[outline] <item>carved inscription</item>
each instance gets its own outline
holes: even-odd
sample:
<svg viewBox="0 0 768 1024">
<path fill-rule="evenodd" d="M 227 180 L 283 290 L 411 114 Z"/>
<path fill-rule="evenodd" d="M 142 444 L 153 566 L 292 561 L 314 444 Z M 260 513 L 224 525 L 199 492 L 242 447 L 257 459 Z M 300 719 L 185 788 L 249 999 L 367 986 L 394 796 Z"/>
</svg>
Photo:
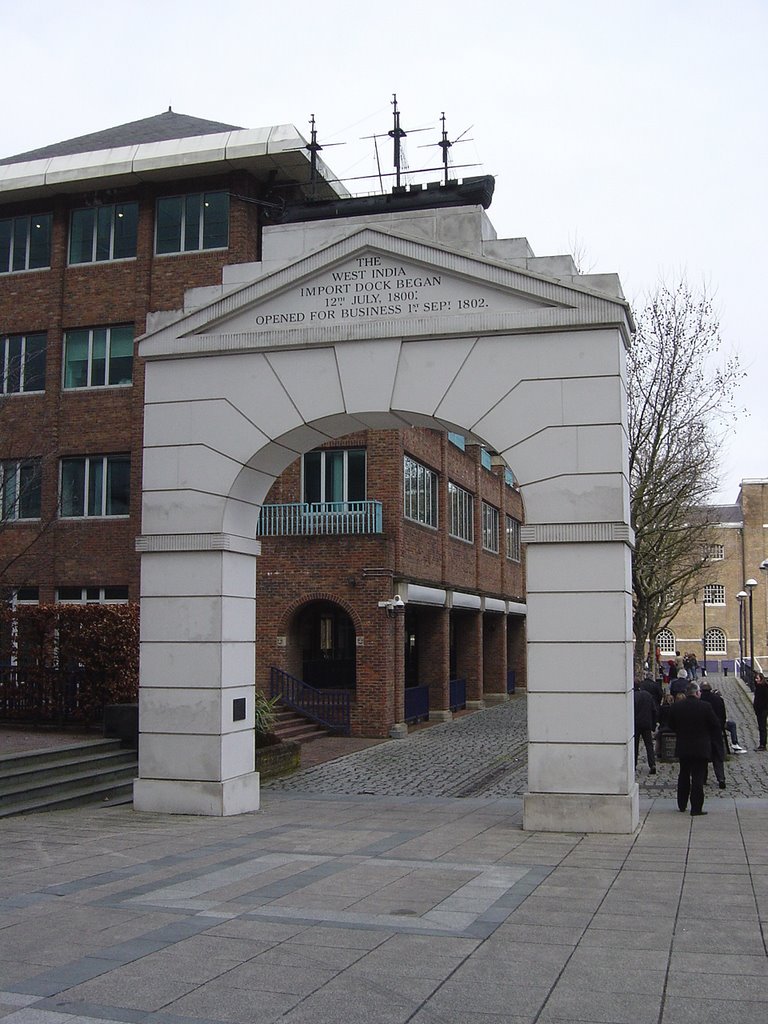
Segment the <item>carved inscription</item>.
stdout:
<svg viewBox="0 0 768 1024">
<path fill-rule="evenodd" d="M 457 294 L 457 281 L 401 264 L 378 255 L 357 257 L 347 268 L 328 271 L 324 276 L 281 297 L 279 310 L 258 312 L 253 319 L 256 326 L 264 327 L 329 324 L 357 320 L 468 312 L 491 308 L 487 298 L 481 294 L 473 294 L 472 285 L 466 286 L 466 294 Z"/>
</svg>

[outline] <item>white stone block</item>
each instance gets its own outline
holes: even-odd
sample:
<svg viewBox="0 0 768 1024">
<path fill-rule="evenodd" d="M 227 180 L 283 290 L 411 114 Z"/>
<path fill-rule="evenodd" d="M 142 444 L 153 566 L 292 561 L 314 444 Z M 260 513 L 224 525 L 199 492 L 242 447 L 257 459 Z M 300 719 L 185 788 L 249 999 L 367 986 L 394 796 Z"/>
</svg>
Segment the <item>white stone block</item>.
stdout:
<svg viewBox="0 0 768 1024">
<path fill-rule="evenodd" d="M 563 643 L 553 642 L 539 643 L 529 642 L 527 649 L 527 662 L 528 692 L 562 691 L 564 683 L 574 692 L 597 690 L 597 672 L 601 678 L 600 686 L 603 692 L 627 692 L 632 671 L 632 649 L 630 641 L 601 643 Z"/>
<path fill-rule="evenodd" d="M 549 793 L 568 793 L 626 795 L 634 783 L 634 778 L 630 776 L 628 755 L 629 743 L 601 744 L 589 743 L 577 744 L 528 743 L 528 787 L 530 792 Z"/>
<path fill-rule="evenodd" d="M 580 543 L 562 544 L 558 543 L 530 544 L 527 549 L 527 563 L 528 593 L 539 592 L 581 593 L 594 591 L 629 592 L 631 588 L 631 550 L 625 543 Z"/>
<path fill-rule="evenodd" d="M 554 523 L 629 522 L 629 492 L 626 479 L 620 472 L 599 474 L 570 474 L 564 477 L 540 479 L 542 466 L 527 464 L 524 472 L 508 451 L 500 452 L 520 481 L 525 505 L 527 523 Z M 525 472 L 531 474 L 532 482 L 526 477 Z"/>
<path fill-rule="evenodd" d="M 269 361 L 305 422 L 336 413 L 345 409 L 334 348 L 323 348 L 315 350 L 307 349 L 302 351 L 300 360 L 296 359 L 296 352 L 271 352 Z"/>
<path fill-rule="evenodd" d="M 549 832 L 565 832 L 632 835 L 639 826 L 639 787 L 635 784 L 629 794 L 617 796 L 597 795 L 527 793 L 524 797 L 523 810 L 523 828 L 528 831 Z"/>
<path fill-rule="evenodd" d="M 260 805 L 259 773 L 253 771 L 236 778 L 229 779 L 223 782 L 197 782 L 141 778 L 134 781 L 133 807 L 137 811 L 162 813 L 219 816 L 228 816 L 256 812 Z"/>
<path fill-rule="evenodd" d="M 340 345 L 336 350 L 344 404 L 348 412 L 352 413 L 389 408 L 398 367 L 400 340 L 371 341 Z"/>
<path fill-rule="evenodd" d="M 151 552 L 142 559 L 141 588 L 143 597 L 226 596 L 253 599 L 255 594 L 256 557 L 236 554 L 225 551 L 174 551 L 170 552 Z"/>
<path fill-rule="evenodd" d="M 562 380 L 562 397 L 564 421 L 570 423 L 614 423 L 626 427 L 627 419 L 625 386 L 620 377 L 604 377 L 570 378 Z"/>
<path fill-rule="evenodd" d="M 569 681 L 567 676 L 562 676 L 561 692 L 531 693 L 528 698 L 528 736 L 531 743 L 575 744 L 592 743 L 626 743 L 633 733 L 631 695 L 626 692 L 614 693 L 568 693 Z"/>
<path fill-rule="evenodd" d="M 163 687 L 200 688 L 251 686 L 255 677 L 255 648 L 253 642 L 235 643 L 142 642 L 140 656 L 141 688 L 159 686 Z"/>
<path fill-rule="evenodd" d="M 254 729 L 254 689 L 251 685 L 238 687 L 231 686 L 224 689 L 215 689 L 164 687 L 140 687 L 140 723 L 143 732 L 152 733 L 166 732 L 174 734 L 202 735 L 216 735 Z M 246 719 L 233 722 L 233 700 L 245 698 Z"/>
<path fill-rule="evenodd" d="M 474 339 L 456 338 L 448 340 L 428 340 L 402 343 L 397 373 L 392 396 L 392 409 L 431 414 L 438 406 L 474 343 Z"/>
<path fill-rule="evenodd" d="M 527 634 L 530 642 L 613 642 L 631 637 L 631 599 L 627 593 L 528 594 L 527 604 L 528 610 Z"/>
<path fill-rule="evenodd" d="M 516 383 L 509 393 L 476 422 L 474 428 L 479 435 L 492 439 L 496 450 L 504 450 L 513 445 L 519 446 L 522 440 L 536 436 L 541 431 L 552 425 L 563 425 L 562 381 L 556 380 L 535 381 L 525 380 Z"/>
<path fill-rule="evenodd" d="M 253 730 L 248 729 L 220 736 L 141 732 L 139 739 L 140 774 L 142 778 L 155 779 L 174 779 L 194 781 L 222 781 L 255 771 L 255 748 Z"/>
</svg>

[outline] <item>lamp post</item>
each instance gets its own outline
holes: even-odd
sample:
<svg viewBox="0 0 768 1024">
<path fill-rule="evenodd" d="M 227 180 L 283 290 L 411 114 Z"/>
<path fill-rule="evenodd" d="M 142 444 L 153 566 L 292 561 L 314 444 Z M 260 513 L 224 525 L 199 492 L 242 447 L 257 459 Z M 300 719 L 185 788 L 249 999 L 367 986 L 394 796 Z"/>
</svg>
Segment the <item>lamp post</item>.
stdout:
<svg viewBox="0 0 768 1024">
<path fill-rule="evenodd" d="M 742 590 L 736 596 L 739 603 L 739 675 L 742 679 L 744 675 L 743 666 L 744 652 L 743 654 L 744 638 L 744 602 L 748 596 L 746 591 Z"/>
<path fill-rule="evenodd" d="M 749 639 L 750 661 L 750 674 L 749 678 L 751 689 L 754 685 L 754 640 L 753 617 L 753 590 L 758 585 L 757 580 L 751 578 L 746 580 L 744 585 L 749 594 Z"/>
<path fill-rule="evenodd" d="M 705 587 L 703 594 L 702 608 L 703 620 L 702 647 L 703 658 L 702 659 L 702 676 L 706 677 L 707 671 L 707 666 L 706 662 L 707 656 L 706 638 L 707 630 L 706 616 L 707 598 L 707 592 Z"/>
</svg>

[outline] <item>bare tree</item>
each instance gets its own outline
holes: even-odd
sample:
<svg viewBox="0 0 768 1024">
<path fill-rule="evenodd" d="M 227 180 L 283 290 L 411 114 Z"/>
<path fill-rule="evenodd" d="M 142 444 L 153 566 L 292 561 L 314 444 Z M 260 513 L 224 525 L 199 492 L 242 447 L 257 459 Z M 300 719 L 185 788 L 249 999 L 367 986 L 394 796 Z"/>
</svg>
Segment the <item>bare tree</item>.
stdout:
<svg viewBox="0 0 768 1024">
<path fill-rule="evenodd" d="M 660 285 L 639 314 L 637 334 L 628 357 L 629 459 L 632 522 L 635 532 L 633 587 L 634 662 L 636 674 L 642 667 L 647 646 L 706 582 L 707 534 L 711 519 L 706 506 L 718 484 L 718 457 L 726 426 L 735 415 L 732 401 L 735 388 L 743 376 L 737 355 L 717 361 L 721 343 L 718 319 L 706 290 L 696 293 L 684 281 L 673 288 Z"/>
</svg>

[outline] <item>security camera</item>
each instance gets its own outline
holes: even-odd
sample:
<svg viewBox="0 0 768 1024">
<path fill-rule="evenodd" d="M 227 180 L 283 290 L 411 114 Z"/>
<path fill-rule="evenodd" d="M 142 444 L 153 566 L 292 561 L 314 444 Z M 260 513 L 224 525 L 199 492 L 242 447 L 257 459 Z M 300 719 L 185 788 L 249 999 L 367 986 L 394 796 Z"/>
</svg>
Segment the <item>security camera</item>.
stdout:
<svg viewBox="0 0 768 1024">
<path fill-rule="evenodd" d="M 402 609 L 405 605 L 400 595 L 396 594 L 392 600 L 391 604 L 394 609 Z"/>
</svg>

